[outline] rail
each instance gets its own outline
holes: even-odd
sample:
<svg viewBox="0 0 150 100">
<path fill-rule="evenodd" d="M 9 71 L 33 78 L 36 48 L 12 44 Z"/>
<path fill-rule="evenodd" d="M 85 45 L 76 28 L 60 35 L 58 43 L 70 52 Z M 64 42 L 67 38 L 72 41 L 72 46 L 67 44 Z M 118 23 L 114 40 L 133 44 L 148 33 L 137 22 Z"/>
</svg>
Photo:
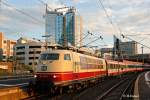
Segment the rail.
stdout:
<svg viewBox="0 0 150 100">
<path fill-rule="evenodd" d="M 98 96 L 97 100 L 100 100 L 104 98 L 105 97 L 117 87 L 121 85 L 121 84 L 127 80 L 128 79 L 125 79 L 121 81 L 117 84 L 116 84 L 111 88 L 103 94 L 99 96 Z"/>
<path fill-rule="evenodd" d="M 131 97 L 131 89 L 132 91 L 132 89 L 128 87 L 133 87 L 131 86 L 134 81 L 135 81 L 136 77 L 137 76 L 132 76 L 134 77 L 127 78 L 123 80 L 116 84 L 101 95 L 97 97 L 97 100 L 103 100 L 113 98 L 121 100 L 125 99 L 123 98 L 127 99 L 128 98 L 128 100 L 130 96 Z M 130 93 L 130 94 L 125 95 L 127 94 L 125 93 L 129 93 L 129 92 L 126 91 L 130 91 L 130 92 Z M 128 97 L 126 98 L 124 97 Z"/>
<path fill-rule="evenodd" d="M 126 100 L 126 98 L 131 98 L 135 96 L 132 94 L 135 80 L 137 79 L 135 78 L 132 80 L 131 80 L 123 92 L 119 100 Z"/>
</svg>

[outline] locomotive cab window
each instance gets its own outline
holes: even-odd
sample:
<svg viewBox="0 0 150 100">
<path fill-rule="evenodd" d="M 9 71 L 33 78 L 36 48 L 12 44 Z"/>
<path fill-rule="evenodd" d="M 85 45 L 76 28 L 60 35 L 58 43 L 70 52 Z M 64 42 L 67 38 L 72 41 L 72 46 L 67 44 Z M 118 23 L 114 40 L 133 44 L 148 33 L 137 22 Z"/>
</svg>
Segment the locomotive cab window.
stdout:
<svg viewBox="0 0 150 100">
<path fill-rule="evenodd" d="M 47 53 L 45 54 L 41 54 L 41 55 L 40 59 L 43 60 L 58 60 L 59 58 L 59 54 L 57 53 Z"/>
<path fill-rule="evenodd" d="M 71 60 L 70 54 L 64 54 L 64 60 Z"/>
</svg>

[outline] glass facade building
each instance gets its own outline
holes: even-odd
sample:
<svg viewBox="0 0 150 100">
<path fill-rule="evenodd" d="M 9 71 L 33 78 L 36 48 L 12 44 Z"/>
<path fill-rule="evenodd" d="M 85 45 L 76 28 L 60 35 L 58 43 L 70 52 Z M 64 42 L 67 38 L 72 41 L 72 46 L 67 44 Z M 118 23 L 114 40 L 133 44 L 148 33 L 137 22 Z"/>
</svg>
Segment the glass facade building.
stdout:
<svg viewBox="0 0 150 100">
<path fill-rule="evenodd" d="M 80 42 L 82 32 L 82 28 L 81 26 L 82 24 L 80 22 L 80 17 L 77 17 L 75 13 L 75 9 L 71 8 L 69 9 L 65 12 L 51 11 L 47 11 L 46 16 L 46 35 L 50 35 L 50 37 L 47 37 L 46 42 L 49 42 L 51 44 L 57 44 L 65 46 L 72 45 L 72 46 L 76 46 L 76 43 L 79 42 Z"/>
<path fill-rule="evenodd" d="M 55 40 L 57 44 L 63 44 L 63 16 L 57 16 L 56 19 L 56 28 L 55 26 L 56 30 L 55 28 L 56 31 L 55 36 L 56 36 Z"/>
<path fill-rule="evenodd" d="M 73 45 L 74 45 L 74 40 L 75 42 L 74 38 L 75 40 L 74 36 L 75 32 L 74 34 L 75 27 L 74 23 L 75 25 L 74 14 L 75 13 L 70 12 L 68 14 L 67 12 L 65 16 L 66 20 L 66 24 L 64 25 L 66 25 L 65 29 L 66 27 L 66 32 L 67 36 L 66 34 L 67 38 L 67 43 Z"/>
</svg>

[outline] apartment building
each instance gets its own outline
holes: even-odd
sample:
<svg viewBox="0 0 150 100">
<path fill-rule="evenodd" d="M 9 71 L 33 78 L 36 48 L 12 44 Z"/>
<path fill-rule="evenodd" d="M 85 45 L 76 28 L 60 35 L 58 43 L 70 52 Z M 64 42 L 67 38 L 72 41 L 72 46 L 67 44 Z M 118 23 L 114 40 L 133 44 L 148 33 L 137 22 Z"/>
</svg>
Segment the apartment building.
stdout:
<svg viewBox="0 0 150 100">
<path fill-rule="evenodd" d="M 14 47 L 15 53 L 14 51 L 15 56 L 16 64 L 23 65 L 25 65 L 36 66 L 38 62 L 39 57 L 41 52 L 45 50 L 45 46 L 44 42 L 34 41 L 36 40 L 31 40 L 24 38 L 20 37 L 22 38 L 18 39 L 16 45 Z"/>
<path fill-rule="evenodd" d="M 0 32 L 0 52 L 1 50 L 0 54 L 1 58 L 0 56 L 1 60 L 5 60 L 11 58 L 9 59 L 13 58 L 13 48 L 16 43 L 16 41 L 14 40 L 10 40 L 5 38 L 4 33 Z"/>
</svg>

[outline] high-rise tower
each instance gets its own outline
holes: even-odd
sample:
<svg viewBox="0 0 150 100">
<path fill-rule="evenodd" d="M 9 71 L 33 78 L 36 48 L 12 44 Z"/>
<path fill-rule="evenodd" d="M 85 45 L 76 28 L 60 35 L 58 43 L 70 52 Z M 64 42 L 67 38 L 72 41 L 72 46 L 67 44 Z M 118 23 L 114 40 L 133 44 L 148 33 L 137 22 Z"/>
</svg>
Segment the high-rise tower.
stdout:
<svg viewBox="0 0 150 100">
<path fill-rule="evenodd" d="M 82 21 L 80 16 L 76 15 L 76 11 L 74 7 L 65 7 L 61 8 L 58 8 L 53 11 L 46 11 L 46 35 L 47 35 L 51 36 L 46 38 L 46 42 L 50 43 L 51 44 L 59 44 L 65 46 L 71 45 L 74 46 L 79 46 L 81 45 L 80 41 L 82 37 Z"/>
</svg>

